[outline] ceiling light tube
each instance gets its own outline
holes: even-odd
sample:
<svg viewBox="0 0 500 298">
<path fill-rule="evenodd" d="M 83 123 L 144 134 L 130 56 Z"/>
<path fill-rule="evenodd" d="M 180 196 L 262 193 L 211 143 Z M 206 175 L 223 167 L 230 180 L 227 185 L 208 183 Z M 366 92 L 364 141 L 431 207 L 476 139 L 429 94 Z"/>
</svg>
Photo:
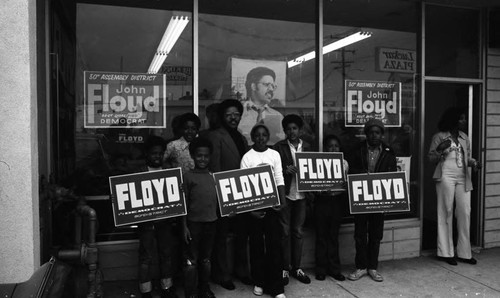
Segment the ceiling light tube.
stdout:
<svg viewBox="0 0 500 298">
<path fill-rule="evenodd" d="M 148 70 L 148 73 L 157 73 L 163 64 L 166 58 L 185 28 L 189 22 L 189 18 L 186 16 L 173 16 L 170 21 L 160 42 Z"/>
<path fill-rule="evenodd" d="M 359 31 L 357 32 L 337 41 L 334 42 L 323 47 L 323 54 L 325 54 L 336 50 L 365 39 L 371 37 L 372 33 L 370 32 L 365 32 Z M 311 60 L 315 58 L 315 50 L 306 54 L 296 58 L 287 62 L 289 68 L 300 64 L 306 61 Z"/>
</svg>

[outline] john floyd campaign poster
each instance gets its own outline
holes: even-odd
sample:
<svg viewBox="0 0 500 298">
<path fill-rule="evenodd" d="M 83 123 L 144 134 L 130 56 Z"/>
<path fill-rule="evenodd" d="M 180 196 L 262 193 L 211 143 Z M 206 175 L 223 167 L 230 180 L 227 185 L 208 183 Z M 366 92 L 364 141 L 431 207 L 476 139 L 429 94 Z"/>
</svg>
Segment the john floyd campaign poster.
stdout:
<svg viewBox="0 0 500 298">
<path fill-rule="evenodd" d="M 393 212 L 410 211 L 410 205 L 408 191 L 408 187 L 405 172 L 389 172 L 387 173 L 381 173 L 359 174 L 348 175 L 349 203 L 351 214 L 382 212 Z"/>
<path fill-rule="evenodd" d="M 110 186 L 114 219 L 116 226 L 126 225 L 184 215 L 187 214 L 185 198 L 181 188 L 182 180 L 181 168 L 172 169 L 109 177 Z"/>
<path fill-rule="evenodd" d="M 363 81 L 345 80 L 345 127 L 363 127 L 366 122 L 373 118 L 381 120 L 386 127 L 401 127 L 401 83 L 373 81 Z"/>
<path fill-rule="evenodd" d="M 280 203 L 276 184 L 271 166 L 266 165 L 253 168 L 218 172 L 213 174 L 215 181 L 221 215 L 226 216 L 265 208 L 274 206 Z"/>
<path fill-rule="evenodd" d="M 128 126 L 132 126 L 136 128 L 166 128 L 166 108 L 165 103 L 166 85 L 165 74 L 159 74 L 117 73 L 111 72 L 98 72 L 84 71 L 84 128 L 122 128 Z"/>
<path fill-rule="evenodd" d="M 318 191 L 345 190 L 343 186 L 346 179 L 345 175 L 345 171 L 343 163 L 343 153 L 325 152 L 298 152 L 295 154 L 296 160 L 296 164 L 298 168 L 297 179 L 297 187 L 298 191 Z"/>
</svg>

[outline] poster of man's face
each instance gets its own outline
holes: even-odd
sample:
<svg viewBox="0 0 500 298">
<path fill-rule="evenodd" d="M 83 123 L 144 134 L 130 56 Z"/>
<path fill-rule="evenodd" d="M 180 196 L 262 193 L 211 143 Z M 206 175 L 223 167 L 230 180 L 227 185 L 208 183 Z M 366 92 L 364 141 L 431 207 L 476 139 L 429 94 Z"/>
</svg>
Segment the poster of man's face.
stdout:
<svg viewBox="0 0 500 298">
<path fill-rule="evenodd" d="M 264 75 L 257 81 L 251 83 L 251 93 L 250 98 L 256 102 L 263 104 L 270 104 L 272 99 L 274 98 L 274 91 L 277 87 L 274 77 L 270 75 Z"/>
<path fill-rule="evenodd" d="M 267 104 L 272 107 L 280 107 L 285 106 L 286 102 L 285 98 L 286 88 L 286 61 L 255 60 L 235 58 L 231 58 L 231 83 L 233 95 L 236 99 L 244 101 L 249 100 L 253 101 L 256 105 L 263 105 Z"/>
<path fill-rule="evenodd" d="M 243 105 L 243 113 L 239 124 L 238 129 L 247 139 L 251 144 L 250 130 L 257 124 L 265 124 L 269 129 L 270 134 L 269 143 L 273 144 L 284 138 L 284 134 L 281 128 L 281 122 L 283 118 L 280 108 L 284 107 L 286 102 L 285 98 L 286 86 L 286 61 L 253 60 L 236 58 L 232 58 L 231 64 L 232 68 L 231 72 L 233 97 L 241 101 Z"/>
</svg>

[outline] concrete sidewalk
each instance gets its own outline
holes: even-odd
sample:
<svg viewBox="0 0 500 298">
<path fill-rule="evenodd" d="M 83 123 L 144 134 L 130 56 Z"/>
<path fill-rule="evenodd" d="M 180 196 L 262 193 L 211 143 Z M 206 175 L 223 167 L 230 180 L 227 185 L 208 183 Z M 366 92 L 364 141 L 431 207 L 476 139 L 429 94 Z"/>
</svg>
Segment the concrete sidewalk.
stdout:
<svg viewBox="0 0 500 298">
<path fill-rule="evenodd" d="M 292 278 L 289 285 L 285 289 L 285 293 L 288 298 L 303 297 L 500 297 L 500 248 L 486 249 L 474 254 L 474 256 L 478 261 L 477 265 L 458 263 L 458 266 L 452 266 L 433 257 L 424 257 L 380 262 L 379 269 L 384 278 L 384 282 L 379 283 L 366 276 L 357 281 L 347 281 L 339 282 L 330 277 L 323 281 L 315 281 L 313 269 L 305 270 L 312 280 L 311 284 L 305 285 Z M 105 282 L 103 288 L 105 297 L 139 297 L 136 281 L 122 281 L 118 282 Z M 257 297 L 252 293 L 253 287 L 235 282 L 237 288 L 233 291 L 228 291 L 217 285 L 212 285 L 212 289 L 217 298 L 253 298 Z M 355 267 L 346 265 L 343 273 L 347 275 Z M 179 298 L 183 297 L 183 292 L 180 288 L 178 292 Z"/>
</svg>

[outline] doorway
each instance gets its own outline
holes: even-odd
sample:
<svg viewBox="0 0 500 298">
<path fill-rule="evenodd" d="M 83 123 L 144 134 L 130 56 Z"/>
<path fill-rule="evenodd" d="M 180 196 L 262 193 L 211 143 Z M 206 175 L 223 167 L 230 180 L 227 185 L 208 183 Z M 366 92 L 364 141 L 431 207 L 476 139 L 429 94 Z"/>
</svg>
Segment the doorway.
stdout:
<svg viewBox="0 0 500 298">
<path fill-rule="evenodd" d="M 423 214 L 423 225 L 422 250 L 432 250 L 437 248 L 437 200 L 434 182 L 432 178 L 435 167 L 435 165 L 428 162 L 427 155 L 432 137 L 438 130 L 437 127 L 441 116 L 446 109 L 453 106 L 462 108 L 468 112 L 467 117 L 468 129 L 467 133 L 471 141 L 471 145 L 472 157 L 479 158 L 480 130 L 481 117 L 480 110 L 481 105 L 480 84 L 436 82 L 426 82 L 425 89 L 425 97 L 424 146 L 424 155 L 425 159 L 422 161 L 424 165 Z M 478 176 L 473 173 L 472 177 L 474 189 L 471 194 L 471 221 L 470 236 L 472 245 L 479 245 L 480 211 L 481 202 L 478 196 Z M 456 242 L 456 234 L 454 238 Z"/>
</svg>

